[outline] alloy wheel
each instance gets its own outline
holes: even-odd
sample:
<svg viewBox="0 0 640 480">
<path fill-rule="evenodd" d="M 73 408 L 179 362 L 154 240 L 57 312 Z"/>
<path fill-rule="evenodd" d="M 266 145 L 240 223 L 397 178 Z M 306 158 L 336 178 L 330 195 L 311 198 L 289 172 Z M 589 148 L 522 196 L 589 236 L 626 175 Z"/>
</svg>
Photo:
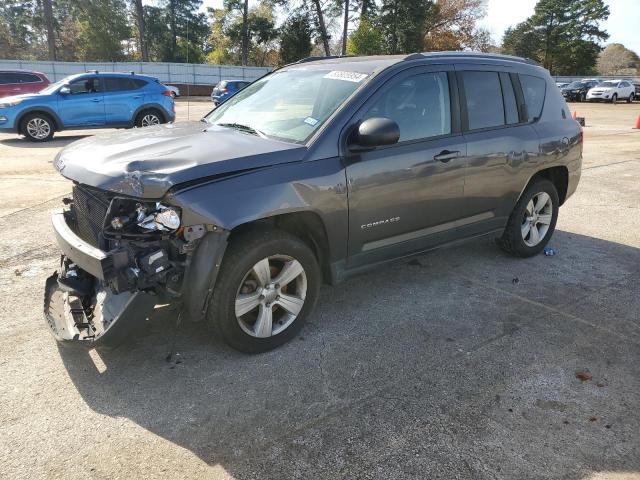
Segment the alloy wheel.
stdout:
<svg viewBox="0 0 640 480">
<path fill-rule="evenodd" d="M 526 207 L 521 227 L 522 238 L 525 244 L 530 247 L 534 247 L 540 243 L 545 237 L 550 227 L 553 215 L 553 205 L 551 197 L 545 192 L 539 192 L 529 201 Z"/>
<path fill-rule="evenodd" d="M 267 338 L 279 334 L 291 325 L 300 313 L 304 305 L 307 291 L 307 278 L 302 264 L 294 258 L 284 255 L 275 255 L 263 259 L 256 263 L 245 275 L 236 294 L 235 305 L 235 314 L 239 325 L 245 333 L 257 338 Z"/>
<path fill-rule="evenodd" d="M 29 135 L 34 138 L 40 140 L 44 139 L 48 137 L 51 131 L 51 127 L 48 121 L 44 119 L 39 117 L 35 117 L 28 121 L 26 128 Z"/>
<path fill-rule="evenodd" d="M 160 118 L 155 114 L 147 114 L 145 115 L 144 115 L 141 121 L 141 125 L 142 127 L 146 127 L 154 125 L 159 125 L 160 123 Z"/>
</svg>

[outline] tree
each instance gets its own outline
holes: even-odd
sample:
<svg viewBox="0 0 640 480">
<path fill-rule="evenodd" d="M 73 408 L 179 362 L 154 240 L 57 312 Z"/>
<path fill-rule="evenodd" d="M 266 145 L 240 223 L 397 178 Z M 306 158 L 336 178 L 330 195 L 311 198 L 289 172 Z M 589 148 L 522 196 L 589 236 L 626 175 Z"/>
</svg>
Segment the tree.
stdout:
<svg viewBox="0 0 640 480">
<path fill-rule="evenodd" d="M 128 21 L 128 14 L 126 5 L 123 0 L 86 0 L 77 3 L 78 13 L 78 56 L 80 60 L 113 61 L 121 61 L 125 59 L 122 46 L 123 41 L 131 38 L 131 31 Z"/>
<path fill-rule="evenodd" d="M 53 14 L 51 0 L 44 0 L 42 2 L 47 34 L 48 56 L 49 60 L 56 61 L 56 47 L 55 32 Z"/>
<path fill-rule="evenodd" d="M 306 57 L 310 56 L 311 51 L 312 31 L 310 23 L 306 16 L 299 14 L 288 19 L 280 29 L 280 60 L 282 64 L 289 64 Z"/>
<path fill-rule="evenodd" d="M 602 0 L 539 0 L 535 8 L 534 14 L 524 22 L 506 31 L 503 42 L 503 52 L 518 54 L 527 51 L 529 57 L 538 61 L 553 74 L 570 75 L 592 73 L 600 48 L 599 43 L 609 38 L 607 32 L 600 29 L 599 23 L 609 17 L 609 10 Z"/>
<path fill-rule="evenodd" d="M 329 56 L 331 53 L 329 42 L 330 37 L 328 34 L 325 22 L 323 9 L 321 5 L 320 0 L 312 0 L 316 13 L 317 27 L 320 35 L 320 39 L 324 48 L 325 56 Z"/>
<path fill-rule="evenodd" d="M 387 52 L 391 54 L 417 52 L 422 50 L 425 30 L 425 22 L 428 14 L 433 8 L 434 3 L 430 0 L 383 0 L 380 9 L 380 13 L 378 21 L 383 33 L 387 38 Z"/>
<path fill-rule="evenodd" d="M 597 69 L 599 74 L 604 75 L 611 75 L 634 74 L 638 63 L 638 56 L 632 51 L 624 47 L 624 45 L 617 43 L 610 44 L 598 54 Z"/>
<path fill-rule="evenodd" d="M 146 35 L 145 30 L 145 21 L 144 10 L 142 0 L 134 0 L 135 14 L 135 21 L 137 29 L 138 35 L 138 42 L 140 57 L 143 62 L 148 62 L 149 58 Z"/>
<path fill-rule="evenodd" d="M 487 51 L 491 45 L 490 35 L 488 31 L 477 27 L 477 23 L 486 13 L 483 0 L 440 0 L 429 8 L 425 24 L 424 49 L 429 51 L 460 50 L 468 49 L 470 50 Z"/>
<path fill-rule="evenodd" d="M 376 55 L 383 54 L 385 50 L 385 39 L 381 30 L 372 24 L 368 18 L 361 20 L 358 27 L 349 37 L 347 45 L 347 54 L 352 55 Z"/>
</svg>

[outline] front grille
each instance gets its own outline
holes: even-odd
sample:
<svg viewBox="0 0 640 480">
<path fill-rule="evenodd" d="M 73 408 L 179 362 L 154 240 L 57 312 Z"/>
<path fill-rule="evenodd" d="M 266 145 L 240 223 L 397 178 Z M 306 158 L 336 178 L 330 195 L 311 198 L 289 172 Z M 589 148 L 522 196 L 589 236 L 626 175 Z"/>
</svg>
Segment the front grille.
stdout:
<svg viewBox="0 0 640 480">
<path fill-rule="evenodd" d="M 108 192 L 94 188 L 76 184 L 73 188 L 73 208 L 76 220 L 76 233 L 84 240 L 96 247 L 101 248 L 101 234 L 106 213 L 113 195 Z"/>
</svg>

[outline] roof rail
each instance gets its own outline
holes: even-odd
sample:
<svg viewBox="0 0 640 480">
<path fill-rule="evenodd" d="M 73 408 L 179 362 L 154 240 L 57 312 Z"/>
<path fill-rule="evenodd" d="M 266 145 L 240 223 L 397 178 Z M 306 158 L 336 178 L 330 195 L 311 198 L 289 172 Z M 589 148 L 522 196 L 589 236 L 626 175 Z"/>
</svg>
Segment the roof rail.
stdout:
<svg viewBox="0 0 640 480">
<path fill-rule="evenodd" d="M 90 73 L 97 74 L 100 72 L 96 69 L 92 69 L 94 70 L 87 70 L 86 73 Z"/>
<path fill-rule="evenodd" d="M 329 56 L 310 56 L 299 60 L 295 62 L 293 62 L 293 64 L 297 64 L 310 62 L 320 60 L 334 59 L 341 58 L 351 57 L 353 55 L 331 55 Z"/>
<path fill-rule="evenodd" d="M 448 56 L 475 58 L 485 58 L 490 59 L 514 61 L 539 66 L 541 65 L 533 59 L 509 55 L 489 53 L 477 52 L 453 51 L 443 51 L 441 52 L 426 52 L 410 54 L 404 59 L 406 61 L 427 58 L 447 57 Z"/>
</svg>

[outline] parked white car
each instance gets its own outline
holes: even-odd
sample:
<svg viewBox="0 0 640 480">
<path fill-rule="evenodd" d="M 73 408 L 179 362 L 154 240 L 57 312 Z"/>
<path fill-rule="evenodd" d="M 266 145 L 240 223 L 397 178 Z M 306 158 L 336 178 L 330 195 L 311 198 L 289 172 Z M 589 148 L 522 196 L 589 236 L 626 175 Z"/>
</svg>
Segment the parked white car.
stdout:
<svg viewBox="0 0 640 480">
<path fill-rule="evenodd" d="M 178 87 L 170 85 L 165 85 L 167 89 L 171 92 L 172 97 L 175 98 L 180 96 L 180 91 Z"/>
<path fill-rule="evenodd" d="M 635 94 L 635 87 L 630 81 L 622 80 L 609 80 L 604 81 L 588 91 L 586 97 L 586 101 L 608 101 L 614 103 L 618 100 L 624 99 L 629 103 L 633 101 Z"/>
</svg>

